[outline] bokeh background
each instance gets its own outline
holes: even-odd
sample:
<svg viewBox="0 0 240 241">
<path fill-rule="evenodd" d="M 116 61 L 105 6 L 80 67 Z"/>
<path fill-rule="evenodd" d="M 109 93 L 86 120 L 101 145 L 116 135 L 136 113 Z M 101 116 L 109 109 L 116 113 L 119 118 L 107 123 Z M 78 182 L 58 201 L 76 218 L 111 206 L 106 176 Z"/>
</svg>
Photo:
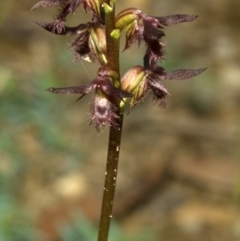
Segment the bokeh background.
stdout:
<svg viewBox="0 0 240 241">
<path fill-rule="evenodd" d="M 114 210 L 114 223 L 111 229 L 111 240 L 185 241 L 192 240 L 219 241 L 240 240 L 240 167 L 240 138 L 239 134 L 240 114 L 239 110 L 240 100 L 240 0 L 210 0 L 206 1 L 164 0 L 117 0 L 118 11 L 126 7 L 137 7 L 150 15 L 161 16 L 182 13 L 200 15 L 196 21 L 165 28 L 167 59 L 162 65 L 165 69 L 194 68 L 208 67 L 207 71 L 193 79 L 176 82 L 165 83 L 171 94 L 167 99 L 167 109 L 160 109 L 152 103 L 151 97 L 135 108 L 125 119 L 116 196 Z M 79 62 L 73 63 L 73 54 L 68 49 L 68 44 L 72 41 L 71 37 L 56 36 L 45 31 L 35 24 L 34 21 L 50 22 L 57 12 L 56 8 L 30 10 L 36 0 L 25 0 L 19 1 L 9 0 L 1 2 L 0 15 L 0 241 L 55 241 L 96 240 L 104 178 L 108 133 L 107 127 L 98 135 L 93 126 L 89 126 L 89 106 L 92 96 L 88 95 L 79 102 L 75 102 L 78 96 L 57 96 L 45 91 L 50 86 L 62 86 L 81 85 L 94 78 L 98 65 Z M 134 47 L 121 55 L 122 73 L 133 65 L 141 64 L 145 46 Z M 69 21 L 68 25 L 89 21 L 89 17 L 80 8 Z"/>
</svg>

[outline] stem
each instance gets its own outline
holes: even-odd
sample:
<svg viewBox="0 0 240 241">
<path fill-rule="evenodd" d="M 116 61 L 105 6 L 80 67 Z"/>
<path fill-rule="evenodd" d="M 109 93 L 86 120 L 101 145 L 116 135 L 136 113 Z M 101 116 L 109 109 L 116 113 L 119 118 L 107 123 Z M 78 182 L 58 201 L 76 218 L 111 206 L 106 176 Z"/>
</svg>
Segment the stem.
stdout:
<svg viewBox="0 0 240 241">
<path fill-rule="evenodd" d="M 112 31 L 114 30 L 115 24 L 115 3 L 112 7 L 112 11 L 110 12 L 105 12 L 105 19 L 106 33 L 107 51 L 107 55 L 108 65 L 119 74 L 119 39 L 116 39 L 111 36 Z M 110 1 L 103 1 L 106 2 L 108 5 Z"/>
<path fill-rule="evenodd" d="M 123 120 L 123 115 L 118 102 L 117 107 L 117 114 L 119 115 L 119 119 L 115 120 L 117 121 L 118 128 L 110 126 L 109 140 L 107 161 L 106 168 L 105 177 L 105 181 L 103 195 L 101 213 L 98 237 L 98 241 L 107 241 L 109 232 L 110 224 L 112 217 L 112 212 L 114 200 L 115 190 L 117 177 L 119 154 L 121 141 L 121 137 Z M 114 29 L 115 19 L 115 5 L 112 1 L 106 0 L 101 1 L 109 5 L 111 1 L 113 5 L 111 11 L 105 11 L 106 33 L 107 51 L 107 55 L 108 65 L 120 75 L 119 70 L 119 39 L 112 38 L 111 34 Z"/>
<path fill-rule="evenodd" d="M 100 221 L 98 237 L 98 241 L 106 241 L 108 240 L 108 236 L 110 224 L 112 216 L 112 211 L 114 199 L 115 190 L 117 177 L 118 165 L 119 154 L 121 141 L 122 126 L 123 120 L 123 116 L 121 113 L 121 116 L 118 122 L 119 126 L 119 128 L 110 127 L 109 140 L 108 152 L 106 169 L 105 176 L 105 181 L 103 194 L 101 214 Z"/>
</svg>

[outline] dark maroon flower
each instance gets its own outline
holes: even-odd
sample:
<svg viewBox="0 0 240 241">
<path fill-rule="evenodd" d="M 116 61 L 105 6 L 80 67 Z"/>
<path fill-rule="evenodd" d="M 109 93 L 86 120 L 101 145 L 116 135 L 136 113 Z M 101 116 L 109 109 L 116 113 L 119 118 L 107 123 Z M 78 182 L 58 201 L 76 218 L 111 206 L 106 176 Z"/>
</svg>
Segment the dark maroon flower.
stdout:
<svg viewBox="0 0 240 241">
<path fill-rule="evenodd" d="M 52 32 L 56 32 L 59 34 L 61 34 L 64 29 L 64 25 L 69 14 L 73 14 L 82 1 L 83 0 L 74 0 L 70 1 L 66 0 L 56 0 L 58 1 L 52 0 L 43 0 L 34 5 L 31 10 L 33 10 L 39 7 L 51 7 L 60 6 L 61 8 L 58 15 L 57 16 L 52 24 L 51 29 L 52 27 Z"/>
<path fill-rule="evenodd" d="M 207 69 L 208 68 L 192 69 L 181 69 L 173 71 L 167 71 L 163 68 L 159 66 L 154 69 L 146 69 L 146 77 L 148 81 L 148 86 L 153 92 L 154 96 L 154 100 L 155 100 L 159 102 L 159 106 L 165 107 L 166 105 L 165 99 L 166 95 L 170 95 L 166 88 L 164 86 L 161 81 L 164 80 L 182 80 L 186 79 L 191 78 L 198 75 Z"/>
<path fill-rule="evenodd" d="M 92 62 L 96 59 L 100 62 L 98 63 L 106 64 L 107 62 L 105 55 L 106 53 L 106 45 L 105 30 L 105 26 L 98 23 L 90 23 L 80 24 L 76 27 L 72 27 L 64 26 L 60 32 L 56 29 L 54 23 L 49 23 L 35 22 L 40 26 L 46 30 L 55 34 L 60 35 L 78 35 L 78 37 L 70 44 L 70 48 L 73 48 L 75 53 L 75 60 L 83 59 Z"/>
<path fill-rule="evenodd" d="M 126 42 L 124 50 L 128 49 L 134 42 L 138 42 L 139 46 L 143 40 L 147 46 L 147 57 L 146 59 L 150 62 L 144 61 L 144 64 L 146 67 L 151 66 L 155 67 L 158 60 L 163 60 L 165 57 L 163 49 L 163 45 L 160 39 L 165 36 L 165 35 L 162 29 L 162 25 L 168 26 L 184 22 L 188 22 L 192 21 L 198 17 L 195 15 L 190 15 L 180 14 L 161 17 L 157 17 L 151 16 L 141 12 L 139 9 L 134 8 L 130 8 L 124 10 L 117 15 L 115 23 L 116 28 L 122 30 L 125 26 L 126 30 Z"/>
<path fill-rule="evenodd" d="M 119 117 L 116 113 L 116 108 L 114 104 L 116 99 L 121 100 L 132 97 L 132 95 L 126 91 L 116 87 L 112 84 L 117 76 L 116 72 L 112 70 L 107 66 L 102 66 L 104 67 L 99 68 L 97 77 L 89 83 L 85 85 L 81 86 L 68 87 L 62 88 L 54 88 L 52 87 L 47 90 L 51 92 L 57 94 L 78 94 L 82 95 L 77 99 L 79 100 L 85 95 L 94 90 L 95 92 L 95 96 L 93 101 L 91 105 L 91 123 L 93 122 L 97 130 L 99 131 L 101 127 L 106 125 L 111 126 L 117 125 L 115 120 Z"/>
<path fill-rule="evenodd" d="M 146 95 L 148 90 L 152 90 L 155 102 L 159 102 L 159 106 L 163 107 L 167 106 L 165 100 L 166 95 L 170 95 L 165 87 L 162 82 L 164 80 L 181 80 L 190 78 L 195 76 L 201 73 L 206 70 L 206 68 L 196 69 L 195 70 L 189 69 L 183 69 L 172 71 L 167 71 L 163 68 L 159 66 L 154 69 L 150 68 L 145 68 L 141 66 L 136 66 L 128 70 L 124 75 L 121 80 L 121 85 L 122 89 L 127 91 L 133 94 L 133 96 L 130 100 L 130 107 L 131 109 L 141 101 Z"/>
<path fill-rule="evenodd" d="M 95 22 L 102 22 L 99 4 L 99 0 L 43 0 L 34 5 L 31 10 L 33 10 L 39 7 L 61 7 L 59 13 L 55 19 L 53 23 L 53 25 L 59 34 L 63 31 L 64 25 L 64 21 L 65 23 L 68 16 L 68 15 L 73 14 L 79 6 L 80 4 L 84 4 L 82 5 L 86 13 L 88 10 L 92 12 L 93 16 L 92 15 L 92 20 Z"/>
<path fill-rule="evenodd" d="M 129 93 L 128 92 L 115 87 L 112 83 L 115 76 L 116 72 L 112 70 L 107 66 L 103 66 L 99 68 L 98 73 L 96 78 L 89 83 L 85 85 L 81 86 L 68 87 L 62 88 L 54 88 L 52 87 L 47 90 L 49 91 L 56 94 L 73 94 L 71 93 L 77 94 L 81 94 L 82 96 L 78 99 L 80 99 L 85 95 L 94 90 L 97 91 L 95 92 L 100 91 L 106 94 L 107 96 L 117 98 L 121 100 L 125 98 L 129 98 L 133 95 Z"/>
<path fill-rule="evenodd" d="M 44 0 L 39 2 L 32 7 L 32 10 L 39 7 L 54 7 L 59 6 L 61 8 L 59 13 L 52 23 L 35 22 L 40 26 L 46 30 L 52 33 L 59 35 L 78 35 L 78 37 L 71 43 L 70 47 L 73 48 L 76 54 L 75 60 L 83 59 L 91 62 L 97 59 L 100 64 L 108 64 L 105 56 L 106 52 L 106 44 L 105 29 L 104 22 L 100 19 L 102 19 L 102 15 L 100 7 L 99 0 Z M 68 15 L 74 13 L 81 3 L 85 11 L 89 10 L 93 13 L 92 17 L 92 21 L 85 24 L 80 24 L 74 27 L 69 27 L 65 25 L 66 20 Z"/>
<path fill-rule="evenodd" d="M 198 75 L 207 69 L 208 68 L 192 69 L 181 69 L 173 71 L 167 71 L 163 68 L 159 66 L 154 69 L 146 69 L 146 77 L 148 80 L 148 87 L 153 90 L 154 98 L 158 103 L 159 101 L 159 106 L 165 107 L 166 105 L 165 99 L 166 95 L 170 95 L 166 88 L 164 86 L 161 81 L 164 80 L 182 80 L 186 79 L 191 78 Z"/>
</svg>

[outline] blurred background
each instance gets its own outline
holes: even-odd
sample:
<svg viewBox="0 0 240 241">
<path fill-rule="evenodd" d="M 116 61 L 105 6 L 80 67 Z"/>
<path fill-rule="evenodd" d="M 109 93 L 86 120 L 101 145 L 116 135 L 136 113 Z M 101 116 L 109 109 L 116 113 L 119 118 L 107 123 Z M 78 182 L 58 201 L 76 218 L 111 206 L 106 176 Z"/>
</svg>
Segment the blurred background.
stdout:
<svg viewBox="0 0 240 241">
<path fill-rule="evenodd" d="M 117 0 L 118 12 L 126 7 L 137 7 L 150 15 L 161 16 L 179 13 L 200 15 L 194 22 L 181 24 L 165 28 L 167 59 L 161 66 L 169 70 L 208 67 L 207 71 L 192 79 L 182 81 L 165 83 L 171 95 L 167 100 L 167 109 L 160 109 L 148 98 L 125 117 L 116 196 L 114 210 L 114 223 L 111 229 L 111 240 L 146 241 L 188 241 L 192 240 L 219 241 L 240 240 L 240 138 L 239 134 L 240 114 L 239 110 L 240 100 L 240 0 L 211 0 L 207 1 L 161 0 Z M 100 135 L 89 124 L 89 106 L 92 96 L 88 95 L 76 103 L 77 95 L 53 95 L 45 90 L 52 86 L 59 87 L 84 84 L 94 78 L 98 65 L 84 62 L 73 63 L 74 55 L 67 47 L 74 38 L 50 34 L 36 25 L 34 21 L 50 22 L 57 13 L 57 8 L 29 10 L 38 1 L 32 0 L 19 1 L 10 0 L 1 2 L 0 17 L 0 241 L 55 241 L 96 240 L 101 203 L 107 150 L 108 128 L 104 129 Z M 139 48 L 135 45 L 132 49 L 124 52 L 121 57 L 122 73 L 134 65 L 141 64 L 144 51 L 144 44 Z M 89 20 L 89 16 L 79 9 L 66 25 L 72 26 Z"/>
</svg>

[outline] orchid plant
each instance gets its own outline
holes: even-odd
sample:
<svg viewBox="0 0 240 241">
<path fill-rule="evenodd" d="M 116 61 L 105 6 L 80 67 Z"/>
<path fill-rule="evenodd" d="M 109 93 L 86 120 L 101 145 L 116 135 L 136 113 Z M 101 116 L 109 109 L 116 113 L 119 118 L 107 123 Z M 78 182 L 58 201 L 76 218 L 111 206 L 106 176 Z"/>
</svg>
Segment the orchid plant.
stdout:
<svg viewBox="0 0 240 241">
<path fill-rule="evenodd" d="M 118 165 L 124 110 L 127 105 L 131 111 L 150 91 L 154 97 L 154 100 L 162 107 L 166 107 L 166 98 L 169 93 L 163 84 L 164 80 L 181 80 L 193 77 L 203 72 L 207 68 L 191 69 L 182 69 L 171 71 L 167 71 L 158 64 L 166 59 L 164 47 L 162 39 L 165 35 L 163 30 L 163 26 L 169 26 L 185 22 L 190 22 L 196 19 L 196 15 L 177 14 L 168 16 L 157 17 L 149 15 L 136 8 L 126 8 L 116 15 L 115 8 L 117 0 L 44 0 L 35 4 L 31 10 L 41 7 L 59 7 L 59 13 L 51 23 L 39 22 L 35 22 L 40 26 L 46 30 L 57 35 L 76 35 L 76 39 L 69 45 L 75 51 L 75 60 L 97 61 L 100 66 L 95 78 L 90 82 L 82 86 L 58 88 L 52 87 L 47 90 L 56 94 L 80 94 L 79 100 L 88 93 L 94 92 L 94 97 L 90 107 L 91 116 L 90 121 L 99 133 L 104 126 L 110 127 L 108 152 L 102 205 L 98 237 L 98 241 L 107 241 L 112 214 L 112 210 L 117 176 Z M 120 38 L 124 29 L 125 31 L 126 42 L 124 50 L 129 49 L 133 43 L 137 42 L 138 46 L 144 41 L 146 49 L 143 59 L 143 66 L 138 65 L 131 67 L 121 78 L 119 70 L 120 69 L 119 60 Z M 91 21 L 86 23 L 82 23 L 77 26 L 71 27 L 65 25 L 67 18 L 75 13 L 76 9 L 80 6 L 91 15 Z"/>
</svg>

